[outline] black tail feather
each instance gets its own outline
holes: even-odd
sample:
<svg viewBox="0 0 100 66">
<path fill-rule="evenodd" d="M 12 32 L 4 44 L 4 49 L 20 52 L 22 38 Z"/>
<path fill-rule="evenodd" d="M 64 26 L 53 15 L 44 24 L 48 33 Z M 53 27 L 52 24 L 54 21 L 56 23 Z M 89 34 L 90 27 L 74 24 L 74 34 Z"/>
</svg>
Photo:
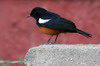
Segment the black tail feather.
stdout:
<svg viewBox="0 0 100 66">
<path fill-rule="evenodd" d="M 92 37 L 92 35 L 84 31 L 77 29 L 77 32 L 87 37 Z"/>
</svg>

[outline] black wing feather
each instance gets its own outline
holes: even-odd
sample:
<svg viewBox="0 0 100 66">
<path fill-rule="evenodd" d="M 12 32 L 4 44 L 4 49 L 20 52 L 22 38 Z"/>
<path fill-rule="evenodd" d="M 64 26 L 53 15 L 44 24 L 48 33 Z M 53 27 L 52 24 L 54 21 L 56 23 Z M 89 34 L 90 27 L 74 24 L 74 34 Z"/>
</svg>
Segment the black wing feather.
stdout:
<svg viewBox="0 0 100 66">
<path fill-rule="evenodd" d="M 42 19 L 52 19 L 50 21 L 45 23 L 39 24 L 39 26 L 43 26 L 49 28 L 59 30 L 63 30 L 67 32 L 75 32 L 76 31 L 76 27 L 74 23 L 71 21 L 61 17 L 57 14 L 52 12 L 47 11 L 47 12 L 42 15 L 41 16 Z"/>
<path fill-rule="evenodd" d="M 46 23 L 40 25 L 42 26 L 53 29 L 59 30 L 63 30 L 67 32 L 76 32 L 76 27 L 74 23 L 70 21 L 63 18 L 56 18 L 58 19 L 53 19 Z"/>
</svg>

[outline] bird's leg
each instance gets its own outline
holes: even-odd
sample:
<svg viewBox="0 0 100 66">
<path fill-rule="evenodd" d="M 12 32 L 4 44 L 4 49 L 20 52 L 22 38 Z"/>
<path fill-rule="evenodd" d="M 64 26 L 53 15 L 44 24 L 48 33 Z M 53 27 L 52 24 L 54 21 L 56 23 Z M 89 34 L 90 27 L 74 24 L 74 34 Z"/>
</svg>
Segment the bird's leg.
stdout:
<svg viewBox="0 0 100 66">
<path fill-rule="evenodd" d="M 54 41 L 55 44 L 58 37 L 58 35 L 56 35 L 56 37 Z"/>
<path fill-rule="evenodd" d="M 48 40 L 47 42 L 48 44 L 53 36 L 52 34 L 51 36 Z"/>
</svg>

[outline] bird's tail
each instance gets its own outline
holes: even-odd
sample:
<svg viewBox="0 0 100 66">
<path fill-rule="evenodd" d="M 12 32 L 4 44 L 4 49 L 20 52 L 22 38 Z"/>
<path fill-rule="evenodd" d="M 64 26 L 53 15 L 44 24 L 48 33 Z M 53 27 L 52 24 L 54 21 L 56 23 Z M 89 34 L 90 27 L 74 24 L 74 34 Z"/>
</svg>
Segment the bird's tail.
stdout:
<svg viewBox="0 0 100 66">
<path fill-rule="evenodd" d="M 92 35 L 84 31 L 77 29 L 77 32 L 87 37 L 92 37 Z"/>
</svg>

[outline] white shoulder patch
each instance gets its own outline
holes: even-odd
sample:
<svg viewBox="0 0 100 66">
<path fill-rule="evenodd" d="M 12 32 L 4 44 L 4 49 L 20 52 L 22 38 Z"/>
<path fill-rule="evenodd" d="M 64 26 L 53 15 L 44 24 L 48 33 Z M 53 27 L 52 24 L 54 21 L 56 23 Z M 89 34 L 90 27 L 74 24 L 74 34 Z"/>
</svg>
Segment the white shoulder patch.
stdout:
<svg viewBox="0 0 100 66">
<path fill-rule="evenodd" d="M 43 19 L 39 18 L 39 23 L 45 23 L 50 21 L 52 19 Z"/>
</svg>

